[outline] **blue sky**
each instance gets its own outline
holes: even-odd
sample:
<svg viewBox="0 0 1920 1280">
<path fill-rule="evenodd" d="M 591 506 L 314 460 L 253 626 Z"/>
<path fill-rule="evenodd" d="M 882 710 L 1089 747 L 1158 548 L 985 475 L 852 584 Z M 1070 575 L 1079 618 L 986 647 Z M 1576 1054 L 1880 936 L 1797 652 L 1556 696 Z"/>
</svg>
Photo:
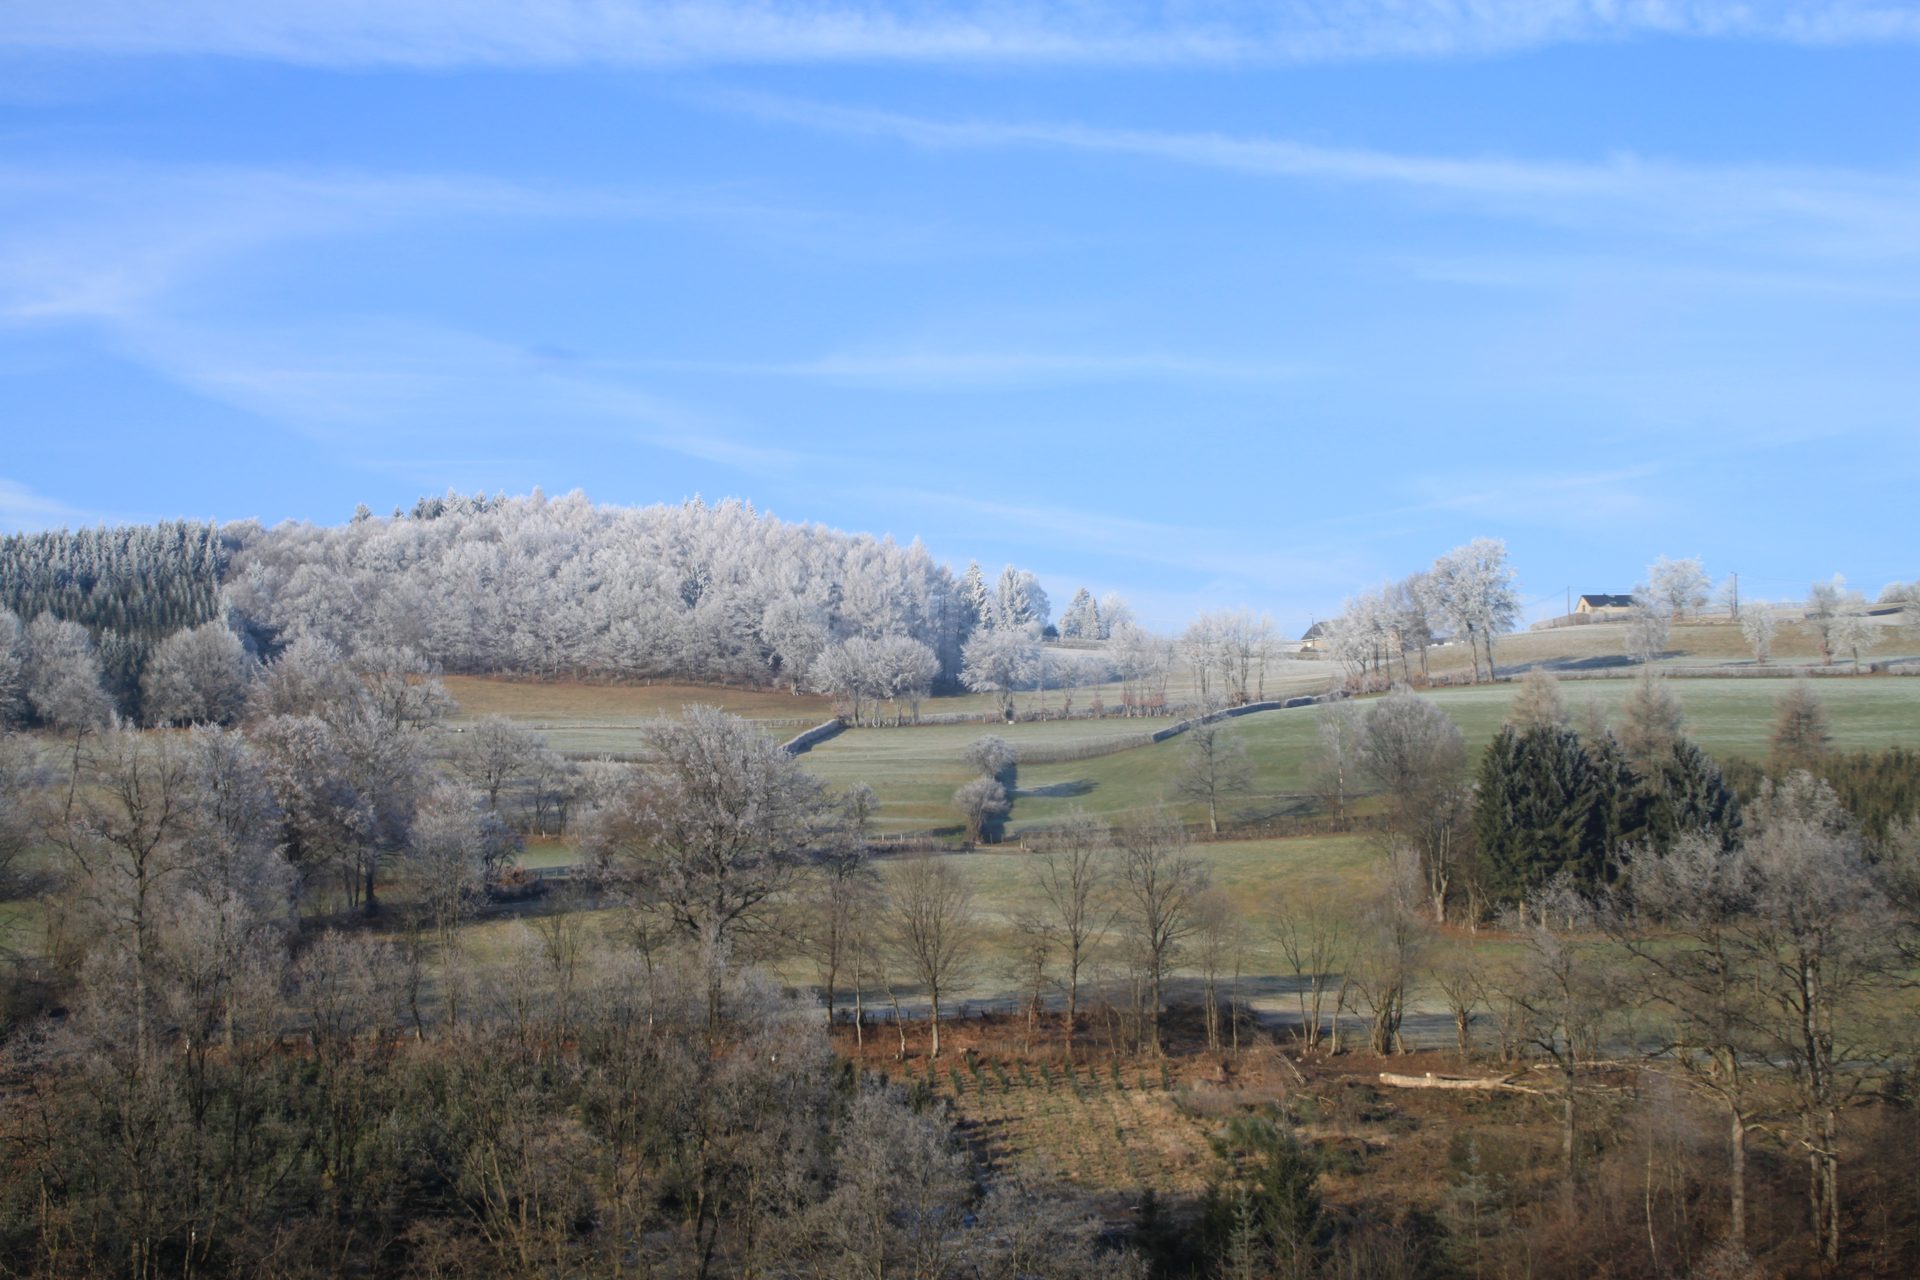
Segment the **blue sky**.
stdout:
<svg viewBox="0 0 1920 1280">
<path fill-rule="evenodd" d="M 1078 583 L 1124 592 L 1169 627 L 1204 605 L 1267 608 L 1289 629 L 1479 533 L 1507 538 L 1534 614 L 1573 591 L 1627 589 L 1655 555 L 1694 555 L 1776 599 L 1838 570 L 1869 592 L 1920 569 L 1920 8 L 1887 4 L 1357 0 L 1344 4 L 453 3 L 449 0 L 9 1 L 0 24 L 0 529 L 176 516 L 334 521 L 443 490 L 570 491 L 625 504 L 738 495 L 786 517 L 923 539 L 939 558 L 1033 567 L 1061 600 Z"/>
</svg>

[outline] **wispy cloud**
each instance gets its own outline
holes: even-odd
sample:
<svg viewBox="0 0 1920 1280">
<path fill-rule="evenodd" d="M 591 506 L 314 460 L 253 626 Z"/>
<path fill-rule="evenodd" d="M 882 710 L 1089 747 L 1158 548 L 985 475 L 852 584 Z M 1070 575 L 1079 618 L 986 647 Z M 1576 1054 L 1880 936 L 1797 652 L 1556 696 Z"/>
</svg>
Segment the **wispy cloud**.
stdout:
<svg viewBox="0 0 1920 1280">
<path fill-rule="evenodd" d="M 586 64 L 651 66 L 852 62 L 1138 65 L 1288 64 L 1389 58 L 1418 59 L 1493 55 L 1554 44 L 1611 41 L 1641 36 L 1753 40 L 1818 46 L 1920 41 L 1920 15 L 1890 4 L 1848 0 L 1449 0 L 1414 5 L 1398 0 L 1353 0 L 1333 5 L 1294 0 L 1120 0 L 1094 5 L 1048 5 L 1029 0 L 894 0 L 544 0 L 284 0 L 269 5 L 237 0 L 178 0 L 160 7 L 143 0 L 13 0 L 0 27 L 0 47 L 116 55 L 214 55 L 323 66 L 546 67 Z"/>
<path fill-rule="evenodd" d="M 930 345 L 904 349 L 851 350 L 808 359 L 753 362 L 709 361 L 646 361 L 625 363 L 624 367 L 642 370 L 793 379 L 867 388 L 925 391 L 945 391 L 1084 382 L 1171 381 L 1263 383 L 1295 380 L 1308 374 L 1306 366 L 1280 361 L 1232 360 L 1157 352 L 1016 351 Z"/>
<path fill-rule="evenodd" d="M 204 272 L 257 252 L 319 237 L 347 235 L 403 226 L 468 221 L 745 221 L 760 225 L 809 216 L 746 202 L 682 193 L 571 185 L 538 186 L 471 175 L 348 172 L 296 169 L 113 165 L 90 168 L 0 169 L 0 224 L 8 233 L 0 249 L 0 320 L 123 319 L 143 313 L 158 298 Z"/>
<path fill-rule="evenodd" d="M 23 483 L 0 476 L 0 531 L 11 532 L 31 531 L 97 523 L 106 518 L 103 514 L 74 507 L 61 500 L 36 492 Z"/>
<path fill-rule="evenodd" d="M 736 424 L 633 383 L 541 357 L 513 344 L 433 324 L 350 316 L 268 329 L 162 323 L 121 325 L 116 329 L 120 351 L 140 365 L 206 398 L 234 406 L 334 447 L 350 463 L 377 471 L 419 472 L 422 449 L 436 449 L 472 471 L 491 450 L 523 450 L 530 438 L 567 439 L 595 449 L 654 448 L 752 474 L 785 473 L 820 459 L 738 440 Z"/>
<path fill-rule="evenodd" d="M 958 512 L 990 522 L 993 528 L 1012 530 L 1054 548 L 1096 552 L 1139 563 L 1176 568 L 1192 573 L 1220 577 L 1239 591 L 1251 589 L 1267 595 L 1298 592 L 1323 593 L 1354 581 L 1362 558 L 1350 547 L 1323 546 L 1306 536 L 1287 537 L 1287 530 L 1270 531 L 1269 538 L 1288 540 L 1289 552 L 1271 552 L 1250 547 L 1246 538 L 1224 529 L 1116 515 L 1062 504 L 985 499 L 951 492 L 907 488 L 896 495 L 913 506 Z M 1230 597 L 1224 588 L 1215 601 Z"/>
<path fill-rule="evenodd" d="M 1015 148 L 1080 151 L 1288 180 L 1390 189 L 1479 211 L 1570 227 L 1621 230 L 1713 240 L 1718 244 L 1763 243 L 1770 251 L 1793 250 L 1859 260 L 1920 255 L 1920 175 L 1779 166 L 1686 164 L 1624 155 L 1586 162 L 1438 156 L 1305 143 L 1287 138 L 1093 126 L 1078 123 L 947 120 L 756 93 L 710 93 L 699 99 L 715 107 L 815 131 L 889 140 L 927 149 L 976 150 Z"/>
</svg>

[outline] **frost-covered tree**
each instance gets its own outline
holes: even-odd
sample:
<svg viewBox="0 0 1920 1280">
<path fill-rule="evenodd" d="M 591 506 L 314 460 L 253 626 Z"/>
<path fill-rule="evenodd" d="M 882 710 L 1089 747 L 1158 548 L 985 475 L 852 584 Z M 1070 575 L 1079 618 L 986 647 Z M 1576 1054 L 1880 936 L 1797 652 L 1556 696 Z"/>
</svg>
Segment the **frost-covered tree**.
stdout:
<svg viewBox="0 0 1920 1280">
<path fill-rule="evenodd" d="M 1137 626 L 1131 605 L 1117 593 L 1110 592 L 1101 598 L 1098 605 L 1101 627 L 1100 639 L 1110 639 L 1120 628 Z"/>
<path fill-rule="evenodd" d="M 1484 648 L 1489 679 L 1494 678 L 1494 640 L 1514 627 L 1519 615 L 1519 601 L 1504 541 L 1490 538 L 1478 538 L 1439 557 L 1420 585 L 1430 613 L 1441 618 L 1455 634 L 1466 637 L 1474 656 L 1474 679 L 1479 680 L 1479 654 Z"/>
<path fill-rule="evenodd" d="M 1855 638 L 1852 625 L 1842 620 L 1865 611 L 1865 600 L 1861 594 L 1847 587 L 1844 576 L 1836 573 L 1830 581 L 1813 583 L 1809 591 L 1806 614 L 1824 662 L 1830 666 L 1837 655 L 1848 651 L 1840 641 Z"/>
<path fill-rule="evenodd" d="M 1109 644 L 1109 653 L 1122 685 L 1122 700 L 1128 714 L 1150 714 L 1164 707 L 1168 680 L 1174 663 L 1174 646 L 1171 641 L 1152 634 L 1128 621 L 1115 626 Z"/>
<path fill-rule="evenodd" d="M 961 680 L 971 691 L 998 694 L 1002 717 L 1010 722 L 1014 717 L 1014 692 L 1031 684 L 1039 671 L 1040 649 L 1038 639 L 1028 629 L 1002 629 L 976 634 L 964 647 Z"/>
<path fill-rule="evenodd" d="M 872 659 L 877 669 L 876 687 L 878 696 L 887 700 L 894 708 L 895 724 L 901 723 L 902 708 L 917 721 L 921 702 L 929 695 L 940 670 L 939 659 L 931 647 L 908 636 L 889 635 L 876 642 Z"/>
<path fill-rule="evenodd" d="M 502 792 L 533 768 L 546 745 L 541 735 L 502 716 L 491 715 L 462 728 L 449 754 L 449 762 L 454 773 L 483 800 L 488 813 L 499 813 Z"/>
<path fill-rule="evenodd" d="M 802 599 L 788 597 L 774 602 L 767 607 L 761 622 L 761 632 L 777 665 L 780 678 L 786 682 L 791 693 L 798 693 L 812 664 L 829 645 L 831 634 L 826 613 L 822 608 Z"/>
<path fill-rule="evenodd" d="M 963 573 L 957 592 L 967 635 L 978 629 L 993 629 L 998 623 L 994 593 L 985 581 L 982 571 L 977 561 L 972 561 Z"/>
<path fill-rule="evenodd" d="M 259 667 L 238 636 L 220 620 L 167 636 L 154 650 L 142 679 L 142 707 L 150 723 L 183 725 L 235 723 L 246 709 L 249 690 Z"/>
<path fill-rule="evenodd" d="M 1050 603 L 1047 595 L 1034 574 L 1008 565 L 1003 570 L 995 595 L 995 610 L 996 626 L 1003 629 L 1046 628 L 1050 619 Z"/>
<path fill-rule="evenodd" d="M 101 667 L 90 638 L 83 626 L 42 613 L 25 628 L 25 651 L 20 680 L 25 699 L 33 718 L 39 723 L 72 732 L 103 726 L 112 716 L 112 705 L 101 683 Z"/>
<path fill-rule="evenodd" d="M 1869 618 L 1862 613 L 1850 612 L 1838 615 L 1829 622 L 1827 632 L 1831 653 L 1850 658 L 1856 671 L 1860 668 L 1861 656 L 1876 647 L 1881 637 L 1880 628 Z"/>
<path fill-rule="evenodd" d="M 987 829 L 1011 810 L 1005 787 L 993 777 L 982 775 L 957 788 L 953 796 L 953 804 L 965 823 L 966 837 L 970 844 L 980 843 Z"/>
<path fill-rule="evenodd" d="M 1772 644 L 1777 630 L 1777 620 L 1772 611 L 1763 601 L 1750 601 L 1741 615 L 1740 625 L 1743 636 L 1752 652 L 1756 663 L 1765 664 L 1770 657 Z"/>
<path fill-rule="evenodd" d="M 348 705 L 360 692 L 359 680 L 343 653 L 331 641 L 310 634 L 297 639 L 264 668 L 250 695 L 250 712 L 262 716 L 310 716 Z"/>
<path fill-rule="evenodd" d="M 1632 595 L 1632 604 L 1628 615 L 1627 646 L 1630 655 L 1641 663 L 1647 663 L 1663 654 L 1670 637 L 1673 612 L 1669 601 L 1643 584 L 1638 584 Z"/>
<path fill-rule="evenodd" d="M 964 753 L 966 763 L 984 777 L 996 777 L 1017 763 L 1018 753 L 1015 747 L 997 735 L 984 735 L 970 743 Z"/>
<path fill-rule="evenodd" d="M 1711 584 L 1700 557 L 1692 557 L 1674 560 L 1661 555 L 1648 569 L 1648 595 L 1670 617 L 1682 620 L 1705 605 L 1708 600 Z"/>
<path fill-rule="evenodd" d="M 811 853 L 833 840 L 840 821 L 836 798 L 779 746 L 752 724 L 712 707 L 689 706 L 679 719 L 655 721 L 644 732 L 645 758 L 629 770 L 590 831 L 585 845 L 595 858 L 611 867 L 632 889 L 635 901 L 705 948 L 714 964 L 728 964 L 740 935 L 759 926 L 768 901 L 783 890 Z"/>
<path fill-rule="evenodd" d="M 1105 634 L 1099 607 L 1086 587 L 1082 586 L 1076 590 L 1059 621 L 1059 631 L 1062 639 L 1100 639 Z"/>
<path fill-rule="evenodd" d="M 23 671 L 26 655 L 25 629 L 13 611 L 0 609 L 0 732 L 25 718 L 26 708 L 23 685 Z"/>
</svg>

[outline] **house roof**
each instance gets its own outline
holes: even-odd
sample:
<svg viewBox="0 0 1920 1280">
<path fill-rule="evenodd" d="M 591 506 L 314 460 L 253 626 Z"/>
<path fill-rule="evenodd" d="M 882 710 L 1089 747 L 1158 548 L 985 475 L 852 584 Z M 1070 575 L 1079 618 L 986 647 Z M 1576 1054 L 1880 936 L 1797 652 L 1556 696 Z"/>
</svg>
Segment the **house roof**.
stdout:
<svg viewBox="0 0 1920 1280">
<path fill-rule="evenodd" d="M 1327 633 L 1327 623 L 1316 621 L 1303 633 L 1301 639 L 1304 641 L 1322 638 Z"/>
<path fill-rule="evenodd" d="M 1578 597 L 1579 602 L 1591 608 L 1615 607 L 1620 608 L 1630 607 L 1633 603 L 1631 594 L 1584 594 Z"/>
</svg>

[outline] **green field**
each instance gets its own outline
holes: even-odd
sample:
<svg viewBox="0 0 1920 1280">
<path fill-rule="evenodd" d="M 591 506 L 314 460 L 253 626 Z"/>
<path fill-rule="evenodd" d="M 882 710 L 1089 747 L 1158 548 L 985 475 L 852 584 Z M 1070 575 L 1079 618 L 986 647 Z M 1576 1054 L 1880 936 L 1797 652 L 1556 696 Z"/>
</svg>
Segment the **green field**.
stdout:
<svg viewBox="0 0 1920 1280">
<path fill-rule="evenodd" d="M 1170 802 L 1182 759 L 1178 738 L 1160 744 L 1089 761 L 1022 768 L 1010 828 L 1014 834 L 1058 822 L 1076 808 L 1112 820 L 1130 811 Z M 1254 768 L 1254 788 L 1231 807 L 1238 817 L 1256 819 L 1298 810 L 1307 802 L 1309 771 L 1319 752 L 1313 709 L 1304 708 L 1260 713 L 1230 722 L 1227 732 L 1245 743 Z M 1716 756 L 1764 757 L 1778 699 L 1791 685 L 1784 679 L 1675 679 L 1668 684 L 1686 712 L 1685 732 Z M 1820 679 L 1812 686 L 1829 708 L 1836 749 L 1875 749 L 1897 745 L 1920 748 L 1920 679 L 1900 677 Z M 1509 683 L 1435 691 L 1427 695 L 1455 719 L 1476 753 L 1496 733 L 1519 686 Z M 1633 686 L 1629 679 L 1564 680 L 1561 694 L 1577 717 L 1590 698 L 1613 717 Z M 1189 820 L 1202 816 L 1189 807 Z"/>
<path fill-rule="evenodd" d="M 875 790 L 882 802 L 877 826 L 883 831 L 924 830 L 958 827 L 959 820 L 951 805 L 952 792 L 974 775 L 963 756 L 968 745 L 984 735 L 997 735 L 1017 747 L 1073 747 L 1125 739 L 1166 727 L 1167 719 L 1104 719 L 1001 724 L 971 724 L 849 730 L 817 746 L 802 757 L 803 767 L 837 787 L 863 781 Z"/>
</svg>

